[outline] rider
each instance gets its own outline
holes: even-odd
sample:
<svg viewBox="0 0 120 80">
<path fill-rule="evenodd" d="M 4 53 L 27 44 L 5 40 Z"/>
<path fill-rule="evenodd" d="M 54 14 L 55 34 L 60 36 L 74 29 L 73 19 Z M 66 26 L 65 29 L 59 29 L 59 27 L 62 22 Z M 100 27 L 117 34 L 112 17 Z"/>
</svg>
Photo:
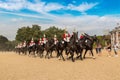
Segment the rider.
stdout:
<svg viewBox="0 0 120 80">
<path fill-rule="evenodd" d="M 29 43 L 30 48 L 31 46 L 35 45 L 35 43 L 32 37 L 30 44 Z"/>
<path fill-rule="evenodd" d="M 22 48 L 22 43 L 18 43 L 17 48 Z"/>
<path fill-rule="evenodd" d="M 26 41 L 24 41 L 22 45 L 22 47 L 25 47 L 26 45 Z"/>
<path fill-rule="evenodd" d="M 40 38 L 38 42 L 38 45 L 43 45 L 42 39 Z"/>
<path fill-rule="evenodd" d="M 45 34 L 44 33 L 42 40 L 42 41 L 45 45 L 47 41 L 48 41 Z"/>
<path fill-rule="evenodd" d="M 80 36 L 80 40 L 82 40 L 84 38 L 84 34 L 83 32 Z"/>
<path fill-rule="evenodd" d="M 69 42 L 70 38 L 70 34 L 65 30 L 63 36 L 63 40 L 67 42 Z"/>
<path fill-rule="evenodd" d="M 54 36 L 54 44 L 56 45 L 58 41 L 56 33 Z"/>
</svg>

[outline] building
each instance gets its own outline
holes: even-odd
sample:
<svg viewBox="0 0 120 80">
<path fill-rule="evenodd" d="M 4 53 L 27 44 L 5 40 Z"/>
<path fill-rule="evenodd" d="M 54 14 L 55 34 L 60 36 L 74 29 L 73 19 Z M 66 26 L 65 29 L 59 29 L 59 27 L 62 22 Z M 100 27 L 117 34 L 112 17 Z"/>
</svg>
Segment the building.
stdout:
<svg viewBox="0 0 120 80">
<path fill-rule="evenodd" d="M 115 30 L 114 28 L 111 32 L 110 30 L 111 38 L 111 43 L 112 47 L 115 43 L 119 44 L 119 48 L 120 46 L 120 26 L 116 27 L 115 26 Z"/>
</svg>

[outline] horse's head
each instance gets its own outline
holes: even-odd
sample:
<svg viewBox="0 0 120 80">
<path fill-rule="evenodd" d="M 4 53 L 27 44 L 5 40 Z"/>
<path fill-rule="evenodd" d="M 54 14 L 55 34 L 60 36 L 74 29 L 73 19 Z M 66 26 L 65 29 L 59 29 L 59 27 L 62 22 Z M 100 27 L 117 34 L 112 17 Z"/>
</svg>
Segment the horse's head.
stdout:
<svg viewBox="0 0 120 80">
<path fill-rule="evenodd" d="M 53 44 L 54 43 L 54 39 L 49 39 L 48 42 L 49 44 Z"/>
<path fill-rule="evenodd" d="M 73 32 L 73 34 L 71 38 L 70 39 L 71 42 L 76 42 L 78 39 L 78 32 Z"/>
</svg>

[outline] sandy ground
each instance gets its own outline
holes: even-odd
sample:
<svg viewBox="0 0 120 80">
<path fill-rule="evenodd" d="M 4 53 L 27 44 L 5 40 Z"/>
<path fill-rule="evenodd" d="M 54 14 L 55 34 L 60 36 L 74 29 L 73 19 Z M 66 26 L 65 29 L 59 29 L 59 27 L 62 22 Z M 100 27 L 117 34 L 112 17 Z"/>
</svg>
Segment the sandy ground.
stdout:
<svg viewBox="0 0 120 80">
<path fill-rule="evenodd" d="M 37 58 L 21 55 L 19 55 L 13 52 L 0 52 L 0 80 L 120 80 L 120 54 L 119 57 L 107 57 L 107 53 L 104 49 L 101 56 L 95 55 L 96 56 L 96 59 L 92 59 L 89 55 L 89 54 L 85 57 L 87 57 L 86 59 L 82 61 L 80 60 L 76 60 L 75 62 L 71 62 L 71 60 L 61 61 L 63 60 L 58 60 L 57 58 L 47 59 L 42 58 L 42 59 L 38 57 Z M 112 54 L 113 55 L 114 55 L 113 51 Z M 95 52 L 93 53 L 95 54 Z"/>
</svg>

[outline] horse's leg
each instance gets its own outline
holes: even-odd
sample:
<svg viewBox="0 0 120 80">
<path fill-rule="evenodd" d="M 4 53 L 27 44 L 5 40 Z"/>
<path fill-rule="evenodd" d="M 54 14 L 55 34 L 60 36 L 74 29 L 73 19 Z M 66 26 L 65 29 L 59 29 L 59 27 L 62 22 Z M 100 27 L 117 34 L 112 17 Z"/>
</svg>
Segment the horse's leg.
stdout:
<svg viewBox="0 0 120 80">
<path fill-rule="evenodd" d="M 36 57 L 36 54 L 34 49 L 33 52 L 33 56 Z"/>
<path fill-rule="evenodd" d="M 42 51 L 39 51 L 39 57 L 42 58 Z"/>
<path fill-rule="evenodd" d="M 71 57 L 72 56 L 68 57 L 68 56 L 70 52 L 69 48 L 68 50 L 67 48 L 66 53 L 67 59 L 70 59 Z"/>
<path fill-rule="evenodd" d="M 43 55 L 44 49 L 40 49 L 39 53 L 40 51 L 40 58 L 43 58 Z"/>
<path fill-rule="evenodd" d="M 49 58 L 48 59 L 50 58 L 49 55 L 50 52 L 48 50 L 45 56 L 45 58 Z"/>
<path fill-rule="evenodd" d="M 65 50 L 65 53 L 68 57 L 69 53 L 69 49 L 67 47 Z"/>
<path fill-rule="evenodd" d="M 62 53 L 63 53 L 63 50 L 61 50 L 60 54 L 63 60 L 64 62 L 65 60 Z"/>
<path fill-rule="evenodd" d="M 48 55 L 48 54 L 48 50 L 45 56 L 46 59 Z"/>
<path fill-rule="evenodd" d="M 27 51 L 26 48 L 24 53 L 26 54 L 24 55 L 27 55 Z"/>
<path fill-rule="evenodd" d="M 85 60 L 85 56 L 88 50 L 85 50 L 85 52 L 83 57 Z"/>
<path fill-rule="evenodd" d="M 90 50 L 91 54 L 92 54 L 92 58 L 95 59 L 94 55 L 92 50 Z"/>
<path fill-rule="evenodd" d="M 58 58 L 60 55 L 60 50 L 57 50 L 57 54 L 56 57 Z"/>
<path fill-rule="evenodd" d="M 76 60 L 77 59 L 81 56 L 81 50 L 77 50 L 76 54 L 77 54 Z M 79 56 L 79 54 L 80 54 L 80 55 Z"/>
<path fill-rule="evenodd" d="M 19 48 L 18 53 L 20 56 L 20 50 Z"/>
<path fill-rule="evenodd" d="M 70 52 L 71 57 L 70 57 L 72 60 L 72 62 L 76 61 L 74 59 L 74 53 L 71 49 Z"/>
<path fill-rule="evenodd" d="M 83 60 L 82 57 L 83 48 L 80 52 L 80 56 L 79 56 L 81 60 Z"/>
<path fill-rule="evenodd" d="M 53 50 L 50 50 L 50 57 L 52 58 L 53 57 L 52 54 Z"/>
</svg>

